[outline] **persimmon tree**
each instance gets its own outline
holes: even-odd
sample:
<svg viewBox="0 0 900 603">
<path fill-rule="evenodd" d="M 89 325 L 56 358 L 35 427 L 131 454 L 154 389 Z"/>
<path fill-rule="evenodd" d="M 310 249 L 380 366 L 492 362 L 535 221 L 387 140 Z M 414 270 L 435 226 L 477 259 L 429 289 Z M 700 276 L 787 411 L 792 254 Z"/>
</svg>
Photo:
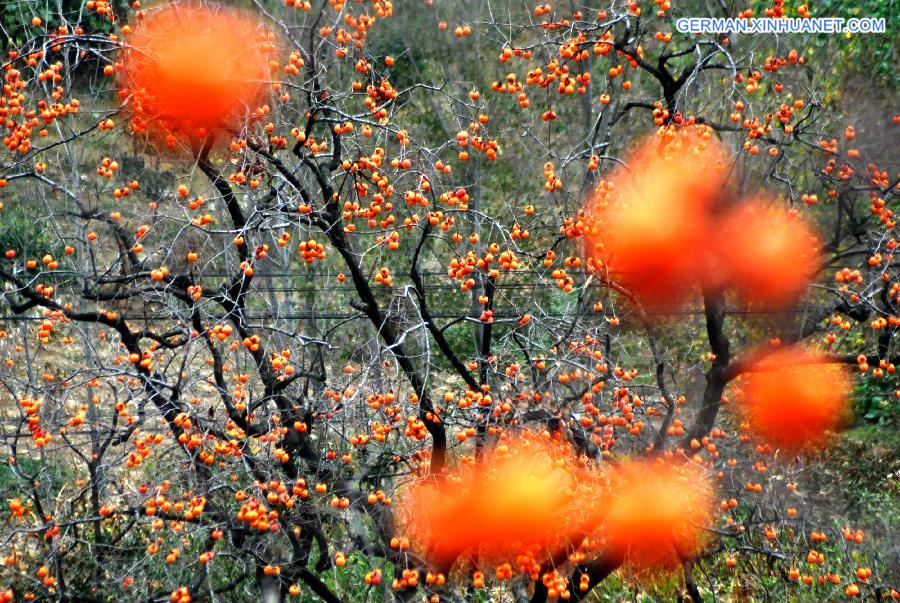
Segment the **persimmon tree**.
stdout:
<svg viewBox="0 0 900 603">
<path fill-rule="evenodd" d="M 2 600 L 328 600 L 580 600 L 607 587 L 615 598 L 673 577 L 678 597 L 779 592 L 812 599 L 843 597 L 899 598 L 880 535 L 846 522 L 836 526 L 818 512 L 815 455 L 848 420 L 851 378 L 866 380 L 896 406 L 900 288 L 895 257 L 898 174 L 894 156 L 900 119 L 875 106 L 857 122 L 831 101 L 830 59 L 806 54 L 806 37 L 677 35 L 673 20 L 710 10 L 691 3 L 614 3 L 608 8 L 510 2 L 254 1 L 238 10 L 210 3 L 120 7 L 89 0 L 75 22 L 71 10 L 23 13 L 25 36 L 10 42 L 2 63 L 0 186 L 2 446 L 6 449 Z M 777 1 L 772 6 L 716 6 L 717 16 L 810 16 L 806 5 L 789 10 Z"/>
</svg>

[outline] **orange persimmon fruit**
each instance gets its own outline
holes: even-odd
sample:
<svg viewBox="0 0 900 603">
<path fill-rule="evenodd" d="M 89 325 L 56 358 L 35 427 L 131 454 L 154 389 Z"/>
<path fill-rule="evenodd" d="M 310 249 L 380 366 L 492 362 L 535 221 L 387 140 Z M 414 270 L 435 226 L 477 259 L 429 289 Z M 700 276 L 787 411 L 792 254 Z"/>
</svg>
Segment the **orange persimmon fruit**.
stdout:
<svg viewBox="0 0 900 603">
<path fill-rule="evenodd" d="M 824 355 L 795 345 L 767 355 L 753 363 L 744 377 L 740 395 L 742 399 L 738 412 L 755 436 L 777 448 L 797 452 L 820 445 L 829 433 L 839 430 L 847 418 L 851 388 L 850 376 L 846 367 L 832 362 Z"/>
<path fill-rule="evenodd" d="M 714 254 L 718 265 L 713 276 L 734 287 L 738 294 L 750 304 L 770 308 L 779 308 L 795 303 L 807 289 L 821 266 L 820 241 L 813 226 L 805 219 L 762 197 L 758 197 L 742 203 L 725 215 L 715 230 Z"/>
<path fill-rule="evenodd" d="M 600 490 L 600 473 L 582 464 L 567 443 L 526 431 L 516 436 L 506 436 L 476 465 L 464 465 L 442 477 L 430 477 L 415 483 L 403 493 L 399 509 L 403 530 L 418 551 L 437 567 L 448 568 L 461 557 L 480 562 L 516 564 L 521 555 L 533 558 L 544 558 L 578 545 L 584 532 L 589 531 Z"/>
<path fill-rule="evenodd" d="M 707 244 L 711 210 L 724 191 L 727 168 L 723 148 L 705 127 L 696 126 L 677 130 L 667 130 L 643 143 L 627 160 L 629 167 L 617 170 L 611 177 L 607 186 L 598 188 L 585 207 L 585 252 L 603 278 L 618 284 L 633 294 L 644 307 L 652 311 L 672 309 L 687 300 L 707 266 Z"/>
<path fill-rule="evenodd" d="M 712 523 L 714 508 L 714 490 L 708 477 L 698 468 L 689 464 L 676 464 L 656 459 L 628 460 L 620 466 L 613 476 L 601 532 L 611 548 L 623 556 L 626 563 L 634 570 L 670 569 L 696 553 L 703 546 L 705 535 L 704 527 Z"/>
<path fill-rule="evenodd" d="M 122 69 L 118 83 L 120 97 L 129 98 L 132 129 L 136 131 L 150 131 L 153 139 L 164 140 L 171 146 L 172 137 L 204 134 L 221 127 L 234 127 L 264 99 L 270 72 L 269 57 L 273 42 L 255 19 L 236 10 L 173 2 L 149 11 L 133 24 L 133 32 L 121 57 Z"/>
</svg>

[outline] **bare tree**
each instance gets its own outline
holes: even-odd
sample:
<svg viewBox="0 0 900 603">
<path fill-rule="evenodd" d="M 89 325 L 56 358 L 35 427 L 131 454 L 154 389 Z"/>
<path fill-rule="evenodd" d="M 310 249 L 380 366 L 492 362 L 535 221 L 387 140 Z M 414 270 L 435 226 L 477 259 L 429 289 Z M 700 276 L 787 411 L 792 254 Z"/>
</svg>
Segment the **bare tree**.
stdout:
<svg viewBox="0 0 900 603">
<path fill-rule="evenodd" d="M 394 6 L 388 2 L 256 2 L 249 9 L 277 39 L 278 78 L 264 111 L 235 128 L 210 132 L 194 149 L 161 150 L 130 130 L 130 99 L 114 95 L 126 25 L 137 11 L 115 14 L 114 35 L 52 18 L 3 58 L 5 83 L 0 109 L 8 151 L 0 159 L 0 228 L 3 323 L 0 339 L 5 479 L 16 494 L 4 532 L 6 584 L 36 600 L 280 600 L 297 593 L 327 601 L 428 597 L 467 598 L 465 580 L 441 585 L 405 580 L 404 571 L 428 571 L 428 562 L 398 534 L 392 499 L 410 480 L 445 473 L 461 454 L 482 455 L 501 430 L 529 426 L 563 432 L 580 453 L 600 465 L 623 456 L 666 453 L 693 459 L 719 478 L 721 496 L 751 510 L 711 529 L 715 540 L 703 557 L 684 561 L 684 590 L 701 601 L 696 568 L 743 551 L 754 564 L 790 563 L 800 540 L 774 547 L 762 534 L 765 527 L 802 531 L 812 518 L 794 518 L 783 503 L 786 481 L 765 475 L 776 453 L 755 451 L 720 408 L 728 387 L 752 365 L 751 342 L 824 340 L 833 359 L 893 385 L 900 296 L 895 258 L 897 166 L 873 125 L 859 126 L 862 142 L 825 100 L 821 73 L 832 66 L 770 37 L 674 36 L 667 2 L 600 10 L 568 2 L 545 8 L 495 1 Z M 734 154 L 733 186 L 744 193 L 765 187 L 817 221 L 827 240 L 824 274 L 801 304 L 780 313 L 760 312 L 719 291 L 698 291 L 695 302 L 661 322 L 650 320 L 624 289 L 590 274 L 582 257 L 585 199 L 620 164 L 636 137 L 689 123 L 709 125 Z M 563 567 L 577 601 L 621 567 L 624 558 L 614 551 Z M 520 576 L 507 591 L 499 579 L 491 596 L 545 601 L 546 584 Z M 866 588 L 885 596 L 890 580 L 880 574 Z M 108 19 L 107 2 L 89 2 L 88 7 Z M 624 412 L 619 399 L 642 401 Z M 781 478 L 801 469 L 786 462 Z M 724 2 L 714 10 L 737 16 Z"/>
</svg>

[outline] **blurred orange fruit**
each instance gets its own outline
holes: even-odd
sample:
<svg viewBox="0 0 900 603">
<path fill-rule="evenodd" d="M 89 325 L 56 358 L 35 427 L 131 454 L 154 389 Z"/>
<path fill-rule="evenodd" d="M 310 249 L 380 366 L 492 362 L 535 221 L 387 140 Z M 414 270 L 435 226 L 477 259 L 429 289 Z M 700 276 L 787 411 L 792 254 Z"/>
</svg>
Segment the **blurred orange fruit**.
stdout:
<svg viewBox="0 0 900 603">
<path fill-rule="evenodd" d="M 807 289 L 821 266 L 820 242 L 813 227 L 804 219 L 762 198 L 755 198 L 742 204 L 728 213 L 715 230 L 715 253 L 719 261 L 714 278 L 718 278 L 733 286 L 742 297 L 752 304 L 773 308 L 779 308 L 795 303 Z"/>
<path fill-rule="evenodd" d="M 652 459 L 626 461 L 612 478 L 607 514 L 602 524 L 602 533 L 612 548 L 618 549 L 633 569 L 668 569 L 679 565 L 681 561 L 697 553 L 704 541 L 704 527 L 711 524 L 714 506 L 713 488 L 710 481 L 703 472 L 691 465 L 672 464 Z"/>
<path fill-rule="evenodd" d="M 581 464 L 568 444 L 531 432 L 503 439 L 476 466 L 464 465 L 440 480 L 431 478 L 415 483 L 402 494 L 400 507 L 403 529 L 419 552 L 437 566 L 448 567 L 461 557 L 498 564 L 508 562 L 523 569 L 523 558 L 539 562 L 555 553 L 576 547 L 590 526 L 600 488 L 600 477 L 597 472 Z"/>
<path fill-rule="evenodd" d="M 742 391 L 743 403 L 740 412 L 754 434 L 775 447 L 795 451 L 820 444 L 829 432 L 839 430 L 847 417 L 851 383 L 847 368 L 831 362 L 823 355 L 795 346 L 773 353 L 754 363 L 745 377 Z"/>
<path fill-rule="evenodd" d="M 168 136 L 170 147 L 172 135 L 204 135 L 213 129 L 234 126 L 263 99 L 269 77 L 268 55 L 272 46 L 267 34 L 254 19 L 233 10 L 175 3 L 147 12 L 133 26 L 130 43 L 121 56 L 122 69 L 119 81 L 120 97 L 130 97 L 133 130 Z"/>
<path fill-rule="evenodd" d="M 586 228 L 585 251 L 602 276 L 632 292 L 648 310 L 667 310 L 682 303 L 693 293 L 700 276 L 706 272 L 708 235 L 711 209 L 724 191 L 726 166 L 724 150 L 707 129 L 697 126 L 663 133 L 644 142 L 627 160 L 629 169 L 622 168 L 612 175 L 607 186 L 597 189 L 585 209 Z"/>
</svg>

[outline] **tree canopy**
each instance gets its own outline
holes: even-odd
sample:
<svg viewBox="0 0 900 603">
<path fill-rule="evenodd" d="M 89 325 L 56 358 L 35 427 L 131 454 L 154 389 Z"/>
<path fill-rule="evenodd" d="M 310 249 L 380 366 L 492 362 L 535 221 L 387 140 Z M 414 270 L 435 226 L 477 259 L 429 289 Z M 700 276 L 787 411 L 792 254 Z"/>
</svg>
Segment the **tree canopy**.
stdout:
<svg viewBox="0 0 900 603">
<path fill-rule="evenodd" d="M 898 534 L 900 276 L 896 259 L 900 122 L 896 107 L 896 24 L 888 4 L 871 0 L 854 9 L 836 3 L 614 2 L 605 8 L 576 2 L 328 0 L 139 3 L 23 1 L 2 6 L 4 88 L 0 97 L 0 435 L 1 601 L 594 601 L 900 599 Z M 678 34 L 677 19 L 700 16 L 738 18 L 885 17 L 887 34 Z"/>
</svg>

